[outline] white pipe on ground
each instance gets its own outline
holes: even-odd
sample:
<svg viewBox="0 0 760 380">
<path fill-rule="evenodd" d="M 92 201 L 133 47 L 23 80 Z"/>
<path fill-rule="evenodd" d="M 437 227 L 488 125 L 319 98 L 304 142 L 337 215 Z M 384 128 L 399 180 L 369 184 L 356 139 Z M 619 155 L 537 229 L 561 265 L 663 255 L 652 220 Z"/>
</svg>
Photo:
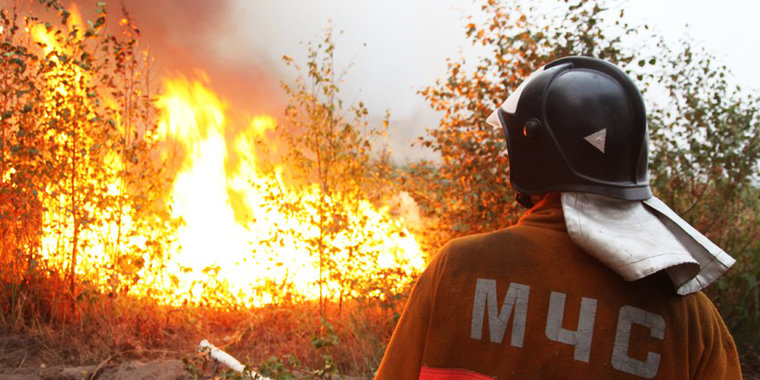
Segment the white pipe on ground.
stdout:
<svg viewBox="0 0 760 380">
<path fill-rule="evenodd" d="M 272 380 L 272 379 L 262 376 L 255 372 L 250 370 L 246 371 L 245 366 L 232 356 L 216 347 L 204 339 L 199 343 L 199 350 L 208 350 L 210 356 L 215 360 L 221 363 L 227 367 L 239 373 L 247 375 L 254 379 L 263 380 Z"/>
</svg>

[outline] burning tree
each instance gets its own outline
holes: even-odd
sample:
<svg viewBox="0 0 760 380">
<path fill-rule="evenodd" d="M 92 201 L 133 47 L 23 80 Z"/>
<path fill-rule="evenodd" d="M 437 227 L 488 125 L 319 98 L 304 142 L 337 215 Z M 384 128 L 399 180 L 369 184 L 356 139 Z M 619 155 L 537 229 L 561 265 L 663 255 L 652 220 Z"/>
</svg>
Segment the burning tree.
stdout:
<svg viewBox="0 0 760 380">
<path fill-rule="evenodd" d="M 149 263 L 158 263 L 165 251 L 172 226 L 160 201 L 167 189 L 160 179 L 161 163 L 151 158 L 151 119 L 155 114 L 147 80 L 148 63 L 138 49 L 138 34 L 125 17 L 121 24 L 121 37 L 106 32 L 106 11 L 102 6 L 94 23 L 84 24 L 75 11 L 64 10 L 57 2 L 47 2 L 46 6 L 56 11 L 59 23 L 45 22 L 35 17 L 25 17 L 20 24 L 17 9 L 2 9 L 2 76 L 5 83 L 2 94 L 1 193 L 11 201 L 2 205 L 7 209 L 0 219 L 1 231 L 10 238 L 3 240 L 3 258 L 13 263 L 3 268 L 4 280 L 28 282 L 28 277 L 46 272 L 32 269 L 38 266 L 68 281 L 65 297 L 73 308 L 82 293 L 75 285 L 82 278 L 92 279 L 105 290 L 115 293 L 127 292 L 137 282 Z M 155 178 L 151 186 L 142 186 L 146 177 Z M 18 271 L 19 265 L 29 265 L 26 271 Z"/>
<path fill-rule="evenodd" d="M 315 45 L 309 44 L 305 73 L 291 57 L 284 57 L 284 61 L 300 73 L 294 84 L 282 84 L 291 101 L 286 111 L 288 124 L 279 124 L 277 130 L 287 143 L 288 149 L 284 156 L 284 162 L 292 171 L 289 177 L 301 188 L 311 190 L 298 192 L 311 195 L 306 197 L 285 198 L 276 193 L 269 198 L 285 213 L 309 219 L 314 227 L 312 231 L 277 230 L 273 236 L 275 242 L 282 233 L 298 236 L 307 252 L 315 256 L 318 269 L 318 285 L 321 315 L 325 314 L 325 300 L 337 298 L 340 305 L 345 298 L 386 298 L 401 291 L 422 264 L 419 248 L 401 222 L 392 219 L 385 208 L 378 212 L 375 204 L 388 201 L 393 194 L 391 179 L 387 175 L 390 169 L 383 152 L 373 152 L 373 141 L 387 132 L 389 114 L 384 117 L 381 128 L 370 127 L 367 107 L 361 102 L 346 107 L 340 97 L 340 84 L 346 71 L 339 71 L 335 66 L 335 44 L 332 28 L 328 27 L 323 40 Z"/>
<path fill-rule="evenodd" d="M 407 232 L 402 220 L 393 217 L 386 207 L 378 207 L 363 186 L 369 183 L 356 176 L 371 167 L 368 150 L 361 156 L 352 154 L 341 158 L 330 157 L 331 171 L 329 181 L 319 182 L 317 176 L 311 177 L 300 164 L 309 159 L 298 156 L 308 146 L 301 135 L 290 134 L 272 117 L 261 115 L 241 121 L 231 117 L 224 102 L 207 87 L 207 79 L 191 80 L 180 78 L 164 80 L 165 91 L 157 102 L 161 114 L 158 131 L 163 148 L 162 155 L 171 160 L 176 175 L 172 187 L 171 213 L 183 221 L 177 232 L 177 249 L 163 277 L 164 301 L 171 304 L 188 303 L 228 308 L 320 299 L 320 290 L 331 292 L 321 298 L 364 297 L 382 297 L 387 292 L 395 292 L 410 282 L 408 275 L 421 266 L 421 254 L 414 237 Z M 272 159 L 263 147 L 272 148 L 283 144 L 286 152 L 283 160 Z M 346 149 L 361 139 L 356 132 L 345 131 L 338 137 L 346 139 Z M 357 168 L 342 170 L 348 156 Z M 340 173 L 342 183 L 334 182 L 333 173 Z M 365 149 L 369 149 L 369 141 L 361 140 Z M 278 138 L 277 131 L 287 136 Z"/>
</svg>

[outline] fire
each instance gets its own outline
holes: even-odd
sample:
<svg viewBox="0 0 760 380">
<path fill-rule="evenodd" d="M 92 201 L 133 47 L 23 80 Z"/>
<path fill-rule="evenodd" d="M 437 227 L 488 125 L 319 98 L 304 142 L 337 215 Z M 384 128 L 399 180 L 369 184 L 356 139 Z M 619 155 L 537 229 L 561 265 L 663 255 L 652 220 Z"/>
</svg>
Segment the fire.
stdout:
<svg viewBox="0 0 760 380">
<path fill-rule="evenodd" d="M 172 210 L 186 222 L 179 234 L 180 251 L 172 258 L 170 272 L 176 287 L 175 300 L 201 301 L 209 280 L 217 281 L 240 302 L 249 305 L 271 302 L 276 294 L 266 288 L 268 284 L 289 284 L 301 296 L 310 299 L 318 297 L 318 259 L 304 247 L 303 241 L 314 237 L 318 232 L 312 218 L 316 210 L 302 214 L 287 214 L 273 207 L 266 194 L 275 194 L 283 198 L 302 199 L 314 205 L 320 198 L 318 186 L 309 186 L 299 189 L 287 185 L 281 177 L 285 167 L 279 166 L 271 173 L 263 173 L 258 167 L 252 140 L 274 127 L 276 120 L 268 116 L 258 116 L 251 119 L 246 130 L 237 134 L 231 142 L 224 140 L 228 123 L 223 102 L 201 82 L 180 78 L 165 81 L 165 94 L 159 99 L 158 104 L 164 115 L 160 123 L 161 135 L 179 141 L 185 153 L 180 163 L 181 169 L 174 182 Z M 354 230 L 336 235 L 330 244 L 343 248 L 338 255 L 346 255 L 349 247 L 358 240 L 367 241 L 366 235 L 383 236 L 371 241 L 380 252 L 374 267 L 363 269 L 365 276 L 377 275 L 378 271 L 396 268 L 407 271 L 419 269 L 423 265 L 421 252 L 414 238 L 403 226 L 401 221 L 390 218 L 388 208 L 377 208 L 364 199 L 350 218 L 355 219 Z M 297 231 L 301 237 L 287 235 L 277 244 L 262 244 L 270 239 L 275 228 L 286 231 Z M 231 152 L 239 158 L 237 167 L 231 168 L 227 164 Z M 229 194 L 241 194 L 234 202 Z M 334 288 L 338 285 L 333 283 L 327 286 Z"/>
<path fill-rule="evenodd" d="M 90 104 L 85 88 L 81 86 L 71 86 L 70 83 L 87 83 L 90 79 L 82 66 L 62 64 L 59 54 L 70 53 L 56 36 L 56 29 L 42 23 L 36 23 L 28 31 L 33 41 L 38 44 L 45 55 L 49 56 L 55 68 L 45 74 L 46 88 L 42 96 L 46 105 L 45 117 L 53 120 L 61 118 L 60 111 L 67 114 L 75 114 L 87 109 Z M 70 264 L 61 252 L 72 249 L 67 243 L 76 239 L 98 241 L 103 241 L 103 236 L 93 232 L 86 232 L 79 236 L 65 227 L 72 219 L 65 210 L 74 208 L 68 196 L 49 186 L 45 192 L 52 195 L 44 198 L 42 202 L 46 211 L 42 216 L 43 220 L 42 249 L 47 261 L 62 269 Z M 86 255 L 78 258 L 82 265 L 76 270 L 77 274 L 85 275 L 82 269 L 107 260 L 107 244 L 96 244 L 89 249 Z M 76 6 L 72 5 L 66 27 L 77 38 L 81 38 L 82 21 Z M 59 147 L 75 147 L 71 134 L 55 134 L 52 141 Z M 119 169 L 121 163 L 110 153 L 106 158 L 106 165 L 111 167 L 114 171 Z M 111 236 L 114 232 L 110 225 L 98 232 Z M 65 165 L 73 165 L 70 158 L 61 158 Z M 114 182 L 107 185 L 111 189 L 118 187 L 118 183 Z M 59 106 L 55 106 L 61 99 L 67 99 Z M 80 104 L 74 104 L 73 98 L 77 98 Z"/>
<path fill-rule="evenodd" d="M 161 114 L 156 133 L 146 137 L 163 141 L 162 148 L 152 159 L 167 163 L 175 172 L 168 201 L 173 216 L 181 221 L 174 244 L 160 264 L 147 265 L 153 258 L 147 253 L 132 259 L 136 268 L 127 291 L 132 295 L 152 298 L 166 304 L 177 305 L 184 303 L 253 306 L 290 299 L 309 299 L 341 297 L 376 291 L 379 285 L 356 288 L 356 278 L 374 281 L 395 276 L 408 279 L 423 266 L 422 253 L 414 236 L 408 230 L 402 217 L 394 215 L 389 206 L 379 207 L 368 200 L 340 193 L 323 194 L 317 185 L 288 183 L 288 167 L 275 164 L 262 165 L 254 141 L 261 140 L 270 145 L 277 121 L 269 115 L 253 116 L 240 125 L 238 119 L 232 120 L 225 102 L 207 86 L 208 80 L 201 72 L 196 80 L 179 77 L 163 80 L 163 92 L 155 103 Z M 57 194 L 44 200 L 42 250 L 46 260 L 62 270 L 70 267 L 78 276 L 108 289 L 114 279 L 103 274 L 125 261 L 124 251 L 128 245 L 147 251 L 148 236 L 121 236 L 133 222 L 124 207 L 105 209 L 89 208 L 87 212 L 100 215 L 107 223 L 79 232 L 69 226 L 78 224 L 66 213 L 75 208 L 76 195 Z M 121 155 L 109 151 L 100 162 L 109 174 L 103 186 L 109 196 L 118 196 L 126 188 L 118 175 L 128 164 Z M 54 81 L 60 76 L 85 84 L 90 78 L 76 66 L 62 64 L 48 75 L 50 92 L 70 98 L 72 89 Z M 38 23 L 28 31 L 46 55 L 67 48 L 56 41 L 55 30 Z M 326 232 L 320 216 L 325 204 L 339 211 L 339 227 Z M 75 8 L 66 25 L 70 32 L 81 28 L 82 20 Z M 386 280 L 385 290 L 397 291 L 404 282 Z M 56 143 L 62 146 L 75 146 L 65 133 Z M 118 114 L 113 124 L 120 132 L 125 128 Z M 113 108 L 117 100 L 103 97 L 102 104 Z M 78 240 L 88 242 L 80 247 L 70 243 Z M 86 175 L 73 181 L 88 181 Z M 282 207 L 286 203 L 299 207 Z"/>
</svg>

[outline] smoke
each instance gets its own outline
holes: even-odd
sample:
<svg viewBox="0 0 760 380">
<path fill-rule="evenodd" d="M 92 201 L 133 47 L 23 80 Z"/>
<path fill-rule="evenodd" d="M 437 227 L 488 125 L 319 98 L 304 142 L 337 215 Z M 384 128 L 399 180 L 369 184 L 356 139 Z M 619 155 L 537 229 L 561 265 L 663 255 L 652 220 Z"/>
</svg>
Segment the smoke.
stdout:
<svg viewBox="0 0 760 380">
<path fill-rule="evenodd" d="M 445 2 L 428 0 L 410 3 L 399 0 L 371 3 L 342 0 L 306 2 L 291 0 L 272 1 L 258 0 L 189 1 L 169 0 L 158 2 L 147 0 L 131 0 L 124 5 L 141 29 L 142 35 L 156 57 L 158 77 L 180 72 L 192 78 L 194 68 L 204 70 L 210 79 L 209 86 L 227 100 L 231 108 L 246 112 L 271 114 L 281 120 L 287 102 L 280 88 L 280 81 L 292 81 L 297 73 L 282 63 L 282 55 L 290 55 L 303 67 L 307 58 L 306 42 L 319 43 L 324 37 L 324 29 L 331 24 L 336 32 L 336 68 L 347 70 L 341 86 L 341 96 L 346 106 L 362 101 L 368 106 L 372 123 L 379 125 L 386 110 L 390 108 L 391 116 L 388 144 L 393 150 L 393 159 L 401 162 L 428 156 L 433 153 L 419 147 L 412 147 L 410 143 L 436 125 L 439 116 L 427 107 L 417 91 L 435 81 L 445 70 L 445 57 L 454 54 L 448 47 L 461 38 L 461 14 Z M 113 6 L 112 14 L 119 15 L 120 6 Z"/>
<path fill-rule="evenodd" d="M 241 60 L 234 51 L 245 47 L 226 44 L 229 35 L 234 35 L 237 26 L 229 22 L 230 13 L 234 12 L 235 2 L 231 0 L 205 1 L 167 0 L 160 1 L 143 0 L 131 0 L 119 2 L 108 2 L 106 7 L 111 25 L 127 14 L 133 19 L 141 33 L 141 46 L 148 49 L 155 60 L 152 75 L 157 80 L 180 76 L 200 80 L 199 70 L 208 75 L 210 88 L 224 97 L 231 109 L 250 114 L 276 114 L 284 108 L 278 77 L 273 71 L 274 64 L 269 61 Z M 68 7 L 72 2 L 80 6 L 84 20 L 95 18 L 96 5 L 92 2 L 66 0 L 63 4 Z"/>
<path fill-rule="evenodd" d="M 197 79 L 197 70 L 203 70 L 209 79 L 206 85 L 223 98 L 232 114 L 237 112 L 246 117 L 263 113 L 272 115 L 281 121 L 287 101 L 280 87 L 281 81 L 291 82 L 298 73 L 282 64 L 282 55 L 290 55 L 303 67 L 307 58 L 306 42 L 319 43 L 324 37 L 324 29 L 331 24 L 336 32 L 336 67 L 348 69 L 341 86 L 341 96 L 346 107 L 362 101 L 369 107 L 371 122 L 378 126 L 387 109 L 391 112 L 388 146 L 392 148 L 394 161 L 400 162 L 429 157 L 433 153 L 422 148 L 411 146 L 411 142 L 426 133 L 425 128 L 434 128 L 440 115 L 429 109 L 417 91 L 430 84 L 445 71 L 445 57 L 456 55 L 454 48 L 463 44 L 451 41 L 461 41 L 462 11 L 453 8 L 454 1 L 424 0 L 410 3 L 399 0 L 372 3 L 343 0 L 305 2 L 293 0 L 270 1 L 260 0 L 221 0 L 217 1 L 183 0 L 125 0 L 106 3 L 112 26 L 127 12 L 141 31 L 141 45 L 149 49 L 155 60 L 153 75 L 155 84 L 163 78 L 181 76 Z M 78 0 L 84 19 L 95 19 L 95 2 Z M 63 0 L 66 7 L 73 1 Z"/>
<path fill-rule="evenodd" d="M 414 231 L 421 231 L 423 227 L 423 223 L 422 214 L 419 206 L 409 193 L 402 191 L 393 197 L 391 204 L 395 214 L 403 218 L 405 225 Z"/>
</svg>

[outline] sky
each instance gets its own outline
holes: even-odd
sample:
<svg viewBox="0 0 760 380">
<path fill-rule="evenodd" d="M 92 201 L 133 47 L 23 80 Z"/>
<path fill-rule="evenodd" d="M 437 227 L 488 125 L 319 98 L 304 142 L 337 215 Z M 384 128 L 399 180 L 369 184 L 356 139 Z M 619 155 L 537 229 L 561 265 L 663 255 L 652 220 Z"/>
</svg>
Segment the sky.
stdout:
<svg viewBox="0 0 760 380">
<path fill-rule="evenodd" d="M 307 41 L 319 41 L 328 25 L 341 32 L 336 39 L 337 67 L 351 65 L 342 88 L 344 102 L 350 104 L 363 100 L 368 105 L 370 114 L 380 119 L 389 108 L 391 116 L 388 144 L 397 163 L 431 156 L 431 151 L 410 147 L 410 142 L 435 126 L 441 115 L 430 109 L 417 91 L 445 75 L 446 58 L 456 58 L 463 54 L 475 60 L 475 53 L 464 38 L 464 17 L 477 9 L 477 3 L 470 0 L 306 0 L 124 0 L 109 2 L 109 12 L 119 14 L 118 5 L 123 4 L 140 26 L 144 43 L 149 46 L 156 59 L 155 72 L 158 77 L 184 75 L 192 78 L 198 68 L 207 73 L 212 87 L 235 108 L 255 113 L 280 114 L 286 105 L 279 82 L 293 79 L 295 72 L 283 64 L 282 55 L 293 56 L 297 62 L 304 62 Z M 760 59 L 760 44 L 756 40 L 760 27 L 755 17 L 760 13 L 760 0 L 618 0 L 610 2 L 614 7 L 623 9 L 632 24 L 648 24 L 653 32 L 676 44 L 679 38 L 688 37 L 706 48 L 734 72 L 736 82 L 749 89 L 760 89 L 760 75 L 755 67 Z M 88 2 L 80 0 L 87 19 Z"/>
</svg>

